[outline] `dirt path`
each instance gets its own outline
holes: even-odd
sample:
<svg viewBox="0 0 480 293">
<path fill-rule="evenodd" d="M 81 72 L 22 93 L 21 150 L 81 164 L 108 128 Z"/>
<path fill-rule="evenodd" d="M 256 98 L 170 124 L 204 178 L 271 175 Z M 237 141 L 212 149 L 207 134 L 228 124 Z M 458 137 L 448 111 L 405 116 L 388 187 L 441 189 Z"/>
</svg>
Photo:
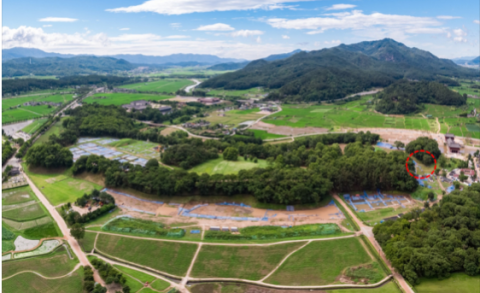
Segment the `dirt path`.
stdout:
<svg viewBox="0 0 480 293">
<path fill-rule="evenodd" d="M 197 250 L 193 258 L 192 259 L 191 263 L 187 271 L 186 276 L 182 279 L 181 284 L 181 286 L 185 286 L 188 282 L 189 277 L 195 263 L 197 257 L 201 249 L 202 245 L 202 243 L 201 242 L 198 246 Z"/>
<path fill-rule="evenodd" d="M 73 273 L 82 265 L 80 263 L 76 265 L 73 270 L 66 274 L 62 276 L 54 277 L 48 277 L 44 276 L 39 273 L 35 271 L 27 270 L 18 272 L 10 276 L 3 278 L 2 277 L 2 281 L 9 279 L 16 276 L 17 275 L 25 273 L 32 273 L 37 275 L 44 279 L 52 280 L 53 279 L 59 279 L 70 276 Z"/>
<path fill-rule="evenodd" d="M 404 292 L 409 293 L 415 293 L 405 280 L 402 275 L 395 271 L 395 269 L 393 268 L 383 252 L 383 251 L 373 235 L 372 228 L 365 225 L 357 217 L 350 209 L 347 204 L 343 202 L 338 195 L 335 194 L 334 197 L 346 210 L 359 226 L 364 235 L 366 235 L 370 242 L 372 243 L 382 259 L 388 266 L 392 273 L 394 278 L 396 279 L 399 285 L 400 285 Z"/>
<path fill-rule="evenodd" d="M 441 130 L 441 125 L 439 121 L 438 117 L 436 117 L 436 122 L 438 126 L 438 129 L 436 133 L 439 134 Z"/>
<path fill-rule="evenodd" d="M 362 245 L 364 249 L 373 261 L 377 261 L 376 260 L 372 254 L 371 253 L 371 252 L 366 245 L 364 241 L 360 238 L 359 241 L 361 245 Z"/>
<path fill-rule="evenodd" d="M 82 266 L 91 266 L 85 254 L 81 248 L 76 240 L 70 235 L 70 231 L 67 226 L 64 220 L 60 215 L 56 209 L 52 206 L 48 200 L 39 189 L 35 186 L 26 173 L 22 172 L 28 183 L 35 194 L 49 212 L 54 220 L 57 224 L 71 248 L 77 257 L 79 261 Z M 101 278 L 98 272 L 94 272 L 94 277 L 95 281 L 105 286 L 105 282 Z"/>
<path fill-rule="evenodd" d="M 300 247 L 296 249 L 290 253 L 285 257 L 282 260 L 272 271 L 259 281 L 262 282 L 272 275 L 291 255 L 298 251 L 302 249 L 306 246 L 311 243 L 311 241 L 307 241 L 305 244 Z"/>
</svg>

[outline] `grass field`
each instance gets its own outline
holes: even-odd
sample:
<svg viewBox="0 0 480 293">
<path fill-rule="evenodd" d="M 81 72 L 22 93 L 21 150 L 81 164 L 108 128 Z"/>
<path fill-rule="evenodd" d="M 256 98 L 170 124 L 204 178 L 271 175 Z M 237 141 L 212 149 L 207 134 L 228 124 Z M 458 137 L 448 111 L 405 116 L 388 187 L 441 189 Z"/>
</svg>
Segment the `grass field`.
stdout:
<svg viewBox="0 0 480 293">
<path fill-rule="evenodd" d="M 21 187 L 13 189 L 2 191 L 2 206 L 22 203 L 30 201 L 35 198 L 33 191 L 28 187 Z"/>
<path fill-rule="evenodd" d="M 43 125 L 47 120 L 46 118 L 42 119 L 37 119 L 35 120 L 30 124 L 24 128 L 21 130 L 26 133 L 31 134 L 33 133 Z"/>
<path fill-rule="evenodd" d="M 252 161 L 245 161 L 243 157 L 238 157 L 238 161 L 228 161 L 223 159 L 223 155 L 218 158 L 211 160 L 196 166 L 189 170 L 191 172 L 195 172 L 199 174 L 207 173 L 210 174 L 235 174 L 242 170 L 246 170 L 256 168 L 266 168 L 268 164 L 266 160 L 258 159 L 257 164 Z"/>
<path fill-rule="evenodd" d="M 372 263 L 372 260 L 356 237 L 337 240 L 312 242 L 302 249 L 296 252 L 289 257 L 273 275 L 268 278 L 265 282 L 280 285 L 325 285 L 334 283 L 336 279 L 346 268 L 368 263 Z"/>
<path fill-rule="evenodd" d="M 94 248 L 94 244 L 97 233 L 93 233 L 87 232 L 89 233 L 85 233 L 84 238 L 79 240 L 78 241 L 83 251 L 87 252 L 91 252 Z"/>
<path fill-rule="evenodd" d="M 304 242 L 262 247 L 256 247 L 246 246 L 242 247 L 222 246 L 202 246 L 201 250 L 197 258 L 191 274 L 193 277 L 206 278 L 212 277 L 229 278 L 239 278 L 251 280 L 258 280 L 271 272 L 276 265 L 289 253 L 305 244 Z"/>
<path fill-rule="evenodd" d="M 210 113 L 210 116 L 202 118 L 195 119 L 194 121 L 200 120 L 204 120 L 208 121 L 213 124 L 220 123 L 230 125 L 237 125 L 243 122 L 256 120 L 263 116 L 262 114 L 258 114 L 259 110 L 257 107 L 256 109 L 244 110 L 236 110 L 228 111 L 223 114 L 226 116 L 219 116 L 219 112 L 215 111 Z"/>
<path fill-rule="evenodd" d="M 459 93 L 462 95 L 465 94 L 469 95 L 473 95 L 480 96 L 480 90 L 471 88 L 470 86 L 474 84 L 469 82 L 462 81 L 460 82 L 461 86 L 450 87 L 450 89 Z M 477 85 L 479 84 L 477 83 L 476 83 Z"/>
<path fill-rule="evenodd" d="M 32 270 L 37 272 L 46 277 L 55 277 L 62 276 L 72 271 L 78 262 L 75 258 L 73 260 L 69 258 L 65 248 L 61 247 L 49 254 L 29 258 L 12 260 L 2 262 L 2 278 L 14 275 L 16 273 L 26 270 Z"/>
<path fill-rule="evenodd" d="M 415 286 L 415 292 L 420 293 L 452 293 L 450 292 L 459 293 L 471 293 L 480 291 L 480 276 L 469 276 L 463 273 L 454 273 L 448 278 L 443 280 L 422 278 L 420 284 Z"/>
<path fill-rule="evenodd" d="M 33 203 L 28 205 L 6 211 L 3 211 L 2 216 L 4 218 L 5 218 L 16 221 L 27 221 L 37 219 L 42 217 L 46 215 L 45 211 L 42 208 L 39 203 Z"/>
<path fill-rule="evenodd" d="M 16 293 L 23 293 L 27 292 L 32 293 L 83 293 L 82 283 L 83 285 L 83 268 L 80 268 L 67 277 L 58 279 L 45 279 L 32 273 L 23 273 L 6 280 L 2 280 L 2 286 L 3 292 Z"/>
<path fill-rule="evenodd" d="M 170 284 L 167 282 L 161 279 L 156 279 L 151 285 L 152 288 L 158 290 L 158 291 L 162 291 L 170 287 Z"/>
<path fill-rule="evenodd" d="M 44 134 L 39 137 L 35 143 L 43 143 L 48 142 L 49 137 L 54 134 L 58 136 L 59 135 L 64 131 L 64 128 L 62 124 L 63 117 L 61 120 L 50 127 Z"/>
<path fill-rule="evenodd" d="M 364 212 L 356 212 L 356 215 L 363 221 L 367 224 L 372 226 L 379 223 L 382 219 L 398 215 L 399 213 L 403 213 L 407 212 L 411 210 L 411 208 L 401 208 L 395 209 L 392 207 L 387 207 L 389 208 L 384 208 L 372 211 Z"/>
<path fill-rule="evenodd" d="M 99 251 L 121 259 L 175 275 L 180 276 L 184 276 L 189 266 L 197 248 L 196 244 L 189 244 L 147 240 L 134 239 L 111 235 L 101 234 L 97 241 L 97 248 Z"/>
<path fill-rule="evenodd" d="M 144 83 L 138 83 L 121 86 L 121 88 L 134 89 L 138 91 L 161 92 L 170 93 L 174 93 L 178 90 L 182 89 L 195 83 L 190 80 L 186 79 L 162 79 L 160 80 Z"/>
<path fill-rule="evenodd" d="M 141 281 L 143 283 L 147 283 L 145 282 L 151 283 L 156 279 L 155 277 L 136 270 L 132 269 L 122 266 L 118 265 L 114 265 L 115 268 L 122 272 L 131 276 Z"/>
<path fill-rule="evenodd" d="M 144 100 L 153 100 L 158 101 L 173 98 L 173 96 L 163 95 L 148 94 L 138 93 L 99 93 L 92 96 L 88 97 L 83 100 L 84 103 L 97 103 L 101 105 L 119 105 L 128 104 L 133 101 Z M 107 98 L 101 98 L 105 96 Z"/>
<path fill-rule="evenodd" d="M 34 183 L 39 190 L 45 195 L 52 205 L 56 206 L 57 205 L 69 202 L 74 202 L 79 197 L 83 196 L 83 194 L 88 193 L 94 189 L 100 190 L 102 187 L 94 183 L 78 179 L 72 177 L 70 170 L 63 170 L 56 173 L 49 171 L 46 172 L 42 169 L 28 170 L 30 169 L 24 165 L 23 167 L 26 173 Z"/>
<path fill-rule="evenodd" d="M 250 88 L 252 89 L 242 90 L 211 90 L 206 94 L 209 95 L 226 97 L 230 96 L 245 97 L 259 97 L 265 94 L 266 92 L 262 89 L 264 88 Z"/>
<path fill-rule="evenodd" d="M 266 132 L 268 131 L 262 130 L 250 129 L 249 131 L 254 133 L 254 136 L 257 138 L 266 139 L 270 139 L 286 137 L 285 135 L 281 135 L 270 133 Z"/>
<path fill-rule="evenodd" d="M 33 101 L 38 102 L 48 102 L 63 103 L 73 100 L 73 94 L 57 94 L 47 93 L 40 95 L 25 96 L 19 97 L 2 99 L 2 119 L 3 123 L 6 123 L 14 121 L 31 119 L 47 115 L 55 110 L 56 107 L 50 107 L 50 109 L 47 105 L 31 106 L 23 106 L 24 103 Z M 11 109 L 9 108 L 19 106 L 19 108 Z"/>
</svg>

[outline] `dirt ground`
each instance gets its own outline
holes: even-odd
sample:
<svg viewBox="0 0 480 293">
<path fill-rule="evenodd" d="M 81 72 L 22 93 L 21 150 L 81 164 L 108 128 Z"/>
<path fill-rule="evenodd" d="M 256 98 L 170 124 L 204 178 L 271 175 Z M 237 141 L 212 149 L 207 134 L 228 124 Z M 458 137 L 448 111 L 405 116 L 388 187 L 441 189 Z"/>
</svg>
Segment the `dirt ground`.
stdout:
<svg viewBox="0 0 480 293">
<path fill-rule="evenodd" d="M 169 101 L 186 102 L 197 102 L 198 98 L 192 97 L 178 96 L 178 95 L 174 98 L 168 99 Z"/>
<path fill-rule="evenodd" d="M 82 215 L 86 214 L 90 212 L 92 212 L 99 208 L 101 207 L 98 205 L 94 205 L 91 210 L 88 210 L 88 207 L 86 207 L 82 208 L 73 204 L 72 207 L 73 210 L 81 214 Z"/>
<path fill-rule="evenodd" d="M 164 129 L 160 132 L 161 135 L 166 136 L 176 131 L 178 131 L 180 130 L 175 128 L 169 127 L 168 127 Z"/>
<path fill-rule="evenodd" d="M 296 128 L 285 126 L 278 126 L 260 121 L 251 126 L 251 129 L 265 130 L 269 132 L 269 133 L 283 135 L 297 135 L 315 133 L 324 133 L 328 132 L 328 129 L 322 128 L 312 127 L 300 128 Z"/>
</svg>

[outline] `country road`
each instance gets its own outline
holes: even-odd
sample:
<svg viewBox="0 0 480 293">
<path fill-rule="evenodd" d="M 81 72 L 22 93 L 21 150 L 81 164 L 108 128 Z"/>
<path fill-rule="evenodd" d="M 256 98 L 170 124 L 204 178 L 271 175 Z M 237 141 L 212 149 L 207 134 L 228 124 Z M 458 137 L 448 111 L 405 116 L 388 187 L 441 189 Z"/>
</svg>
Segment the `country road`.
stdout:
<svg viewBox="0 0 480 293">
<path fill-rule="evenodd" d="M 380 246 L 374 237 L 373 232 L 372 233 L 373 228 L 368 226 L 364 225 L 362 221 L 360 221 L 343 200 L 341 200 L 339 196 L 335 194 L 334 197 L 345 209 L 358 225 L 363 233 L 369 240 L 374 246 L 377 251 L 383 260 L 388 266 L 392 273 L 394 278 L 396 279 L 398 283 L 402 288 L 404 292 L 409 293 L 415 293 L 411 287 L 407 283 L 401 274 L 395 271 L 395 270 L 391 265 Z"/>
<path fill-rule="evenodd" d="M 188 86 L 185 88 L 185 92 L 189 93 L 192 90 L 202 82 L 196 79 L 191 79 L 191 81 L 192 81 L 196 84 Z"/>
</svg>

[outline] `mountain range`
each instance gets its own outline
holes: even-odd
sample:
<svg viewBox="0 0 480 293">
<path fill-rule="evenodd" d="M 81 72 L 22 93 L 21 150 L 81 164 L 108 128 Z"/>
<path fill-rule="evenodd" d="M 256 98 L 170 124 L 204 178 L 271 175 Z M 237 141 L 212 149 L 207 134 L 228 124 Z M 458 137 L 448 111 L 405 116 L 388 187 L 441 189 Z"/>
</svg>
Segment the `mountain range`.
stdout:
<svg viewBox="0 0 480 293">
<path fill-rule="evenodd" d="M 126 54 L 118 54 L 120 55 L 98 56 L 99 57 L 110 57 L 118 59 L 122 59 L 131 63 L 140 64 L 165 64 L 174 65 L 182 63 L 192 63 L 204 65 L 211 65 L 230 62 L 244 62 L 244 59 L 226 58 L 222 58 L 214 55 L 202 54 L 175 54 L 164 56 L 151 56 L 139 54 L 134 55 Z M 3 62 L 13 59 L 30 57 L 35 58 L 53 57 L 64 58 L 69 58 L 81 56 L 95 56 L 93 55 L 78 55 L 54 53 L 47 52 L 33 48 L 28 48 L 17 47 L 9 49 L 2 49 L 2 58 Z"/>
<path fill-rule="evenodd" d="M 480 57 L 474 56 L 466 56 L 468 57 L 463 57 L 452 59 L 451 60 L 457 64 L 460 65 L 479 65 L 479 63 Z"/>
<path fill-rule="evenodd" d="M 438 58 L 429 52 L 414 48 L 410 48 L 391 39 L 346 45 L 342 44 L 336 47 L 314 51 L 296 53 L 288 58 L 274 61 L 258 60 L 250 62 L 245 68 L 237 71 L 216 76 L 202 83 L 200 87 L 207 88 L 246 89 L 260 86 L 271 89 L 279 90 L 269 96 L 275 98 L 296 101 L 315 101 L 339 99 L 353 93 L 360 92 L 373 87 L 385 87 L 400 79 L 421 80 L 434 80 L 444 83 L 455 83 L 455 81 L 444 77 L 471 78 L 478 78 L 478 71 L 460 66 L 450 60 Z"/>
<path fill-rule="evenodd" d="M 244 68 L 251 61 L 247 61 L 243 62 L 233 62 L 218 64 L 212 66 L 207 69 L 223 71 L 228 70 L 236 70 Z M 262 60 L 269 61 L 273 61 L 278 60 L 285 59 L 297 53 L 302 52 L 302 50 L 298 49 L 288 53 L 280 54 L 270 55 L 264 58 L 262 58 Z"/>
</svg>

